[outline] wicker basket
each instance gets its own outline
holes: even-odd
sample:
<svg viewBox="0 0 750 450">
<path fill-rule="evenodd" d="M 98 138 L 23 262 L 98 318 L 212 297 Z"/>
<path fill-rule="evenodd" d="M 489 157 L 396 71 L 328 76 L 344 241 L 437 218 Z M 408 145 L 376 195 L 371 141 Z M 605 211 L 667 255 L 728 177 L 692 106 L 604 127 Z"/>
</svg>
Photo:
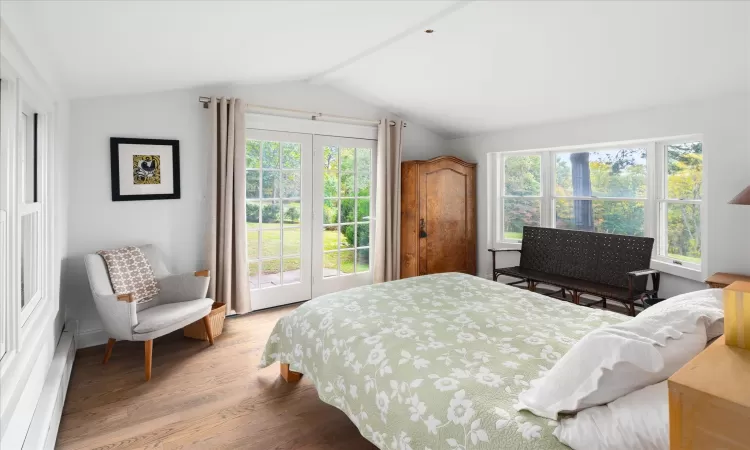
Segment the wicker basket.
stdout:
<svg viewBox="0 0 750 450">
<path fill-rule="evenodd" d="M 213 302 L 212 309 L 208 316 L 211 324 L 211 328 L 214 339 L 222 334 L 226 311 L 226 307 L 225 303 L 219 302 Z M 184 327 L 184 336 L 191 338 L 207 341 L 208 337 L 203 323 L 201 319 Z"/>
</svg>

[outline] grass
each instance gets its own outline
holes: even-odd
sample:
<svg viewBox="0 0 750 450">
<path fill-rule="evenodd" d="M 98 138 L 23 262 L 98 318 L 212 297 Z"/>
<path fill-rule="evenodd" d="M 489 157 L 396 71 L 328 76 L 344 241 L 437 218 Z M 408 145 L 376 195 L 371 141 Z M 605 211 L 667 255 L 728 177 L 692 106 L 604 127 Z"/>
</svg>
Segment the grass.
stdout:
<svg viewBox="0 0 750 450">
<path fill-rule="evenodd" d="M 262 266 L 263 274 L 276 274 L 280 272 L 281 262 L 280 257 L 282 230 L 278 228 L 264 229 L 262 246 L 260 250 L 262 258 L 278 258 L 276 259 L 263 261 Z M 283 254 L 299 254 L 301 249 L 300 229 L 284 229 Z M 258 236 L 260 231 L 258 223 L 247 222 L 248 255 L 250 260 L 258 260 L 259 241 Z M 342 273 L 354 273 L 354 250 L 343 247 L 346 243 L 345 237 L 341 235 L 342 246 L 341 253 L 340 269 Z M 323 230 L 323 241 L 324 250 L 334 250 L 338 248 L 338 240 L 341 233 L 336 230 Z M 298 257 L 285 258 L 283 262 L 283 271 L 300 270 L 300 258 Z M 324 254 L 324 268 L 337 269 L 336 252 Z M 258 263 L 250 263 L 249 274 L 254 275 L 259 273 Z M 357 272 L 363 272 L 369 270 L 369 264 L 357 264 Z"/>
</svg>

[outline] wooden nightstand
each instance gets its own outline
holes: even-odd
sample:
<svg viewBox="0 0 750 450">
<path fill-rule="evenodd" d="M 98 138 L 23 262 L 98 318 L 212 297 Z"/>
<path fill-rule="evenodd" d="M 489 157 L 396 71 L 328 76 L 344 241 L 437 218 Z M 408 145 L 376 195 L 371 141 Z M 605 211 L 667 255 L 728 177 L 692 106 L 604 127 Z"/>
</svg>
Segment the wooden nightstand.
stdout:
<svg viewBox="0 0 750 450">
<path fill-rule="evenodd" d="M 750 449 L 750 351 L 734 347 L 726 346 L 723 335 L 715 342 L 675 373 L 668 381 L 669 399 L 670 450 L 680 450 L 727 449 L 731 450 Z"/>
<path fill-rule="evenodd" d="M 709 287 L 714 288 L 718 288 L 722 289 L 736 281 L 746 281 L 750 282 L 750 276 L 736 274 L 724 273 L 715 273 L 705 280 L 705 283 L 709 285 Z"/>
</svg>

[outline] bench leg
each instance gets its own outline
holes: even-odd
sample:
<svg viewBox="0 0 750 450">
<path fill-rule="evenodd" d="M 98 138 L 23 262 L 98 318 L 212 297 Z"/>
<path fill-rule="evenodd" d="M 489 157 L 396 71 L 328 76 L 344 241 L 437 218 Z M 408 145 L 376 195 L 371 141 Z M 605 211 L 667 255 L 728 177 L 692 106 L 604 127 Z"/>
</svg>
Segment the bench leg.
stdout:
<svg viewBox="0 0 750 450">
<path fill-rule="evenodd" d="M 282 363 L 280 365 L 280 373 L 283 379 L 288 383 L 295 383 L 300 381 L 302 374 L 297 372 L 291 371 L 288 364 Z"/>
<path fill-rule="evenodd" d="M 536 292 L 536 289 L 537 283 L 533 281 L 529 280 L 528 281 L 528 290 L 534 292 Z"/>
<path fill-rule="evenodd" d="M 602 303 L 603 309 L 606 309 L 607 307 L 606 298 L 604 297 L 602 297 Z"/>
<path fill-rule="evenodd" d="M 576 291 L 571 291 L 571 295 L 573 303 L 579 305 L 580 305 L 580 293 Z"/>
</svg>

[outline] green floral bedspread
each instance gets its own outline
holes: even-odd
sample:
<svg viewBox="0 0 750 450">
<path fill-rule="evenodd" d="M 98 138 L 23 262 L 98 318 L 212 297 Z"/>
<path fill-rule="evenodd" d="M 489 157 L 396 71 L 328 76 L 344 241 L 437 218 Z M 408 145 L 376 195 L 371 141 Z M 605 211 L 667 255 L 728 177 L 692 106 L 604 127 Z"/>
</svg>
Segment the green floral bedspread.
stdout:
<svg viewBox="0 0 750 450">
<path fill-rule="evenodd" d="M 346 413 L 364 436 L 381 449 L 415 450 L 430 449 L 544 449 L 567 448 L 551 434 L 557 423 L 513 408 L 519 393 L 528 387 L 528 383 L 550 368 L 575 342 L 592 329 L 626 320 L 625 315 L 582 307 L 502 284 L 464 274 L 450 273 L 419 277 L 357 288 L 321 297 L 304 304 L 276 324 L 261 360 L 262 368 L 278 361 L 287 363 L 314 383 L 321 399 Z"/>
</svg>

